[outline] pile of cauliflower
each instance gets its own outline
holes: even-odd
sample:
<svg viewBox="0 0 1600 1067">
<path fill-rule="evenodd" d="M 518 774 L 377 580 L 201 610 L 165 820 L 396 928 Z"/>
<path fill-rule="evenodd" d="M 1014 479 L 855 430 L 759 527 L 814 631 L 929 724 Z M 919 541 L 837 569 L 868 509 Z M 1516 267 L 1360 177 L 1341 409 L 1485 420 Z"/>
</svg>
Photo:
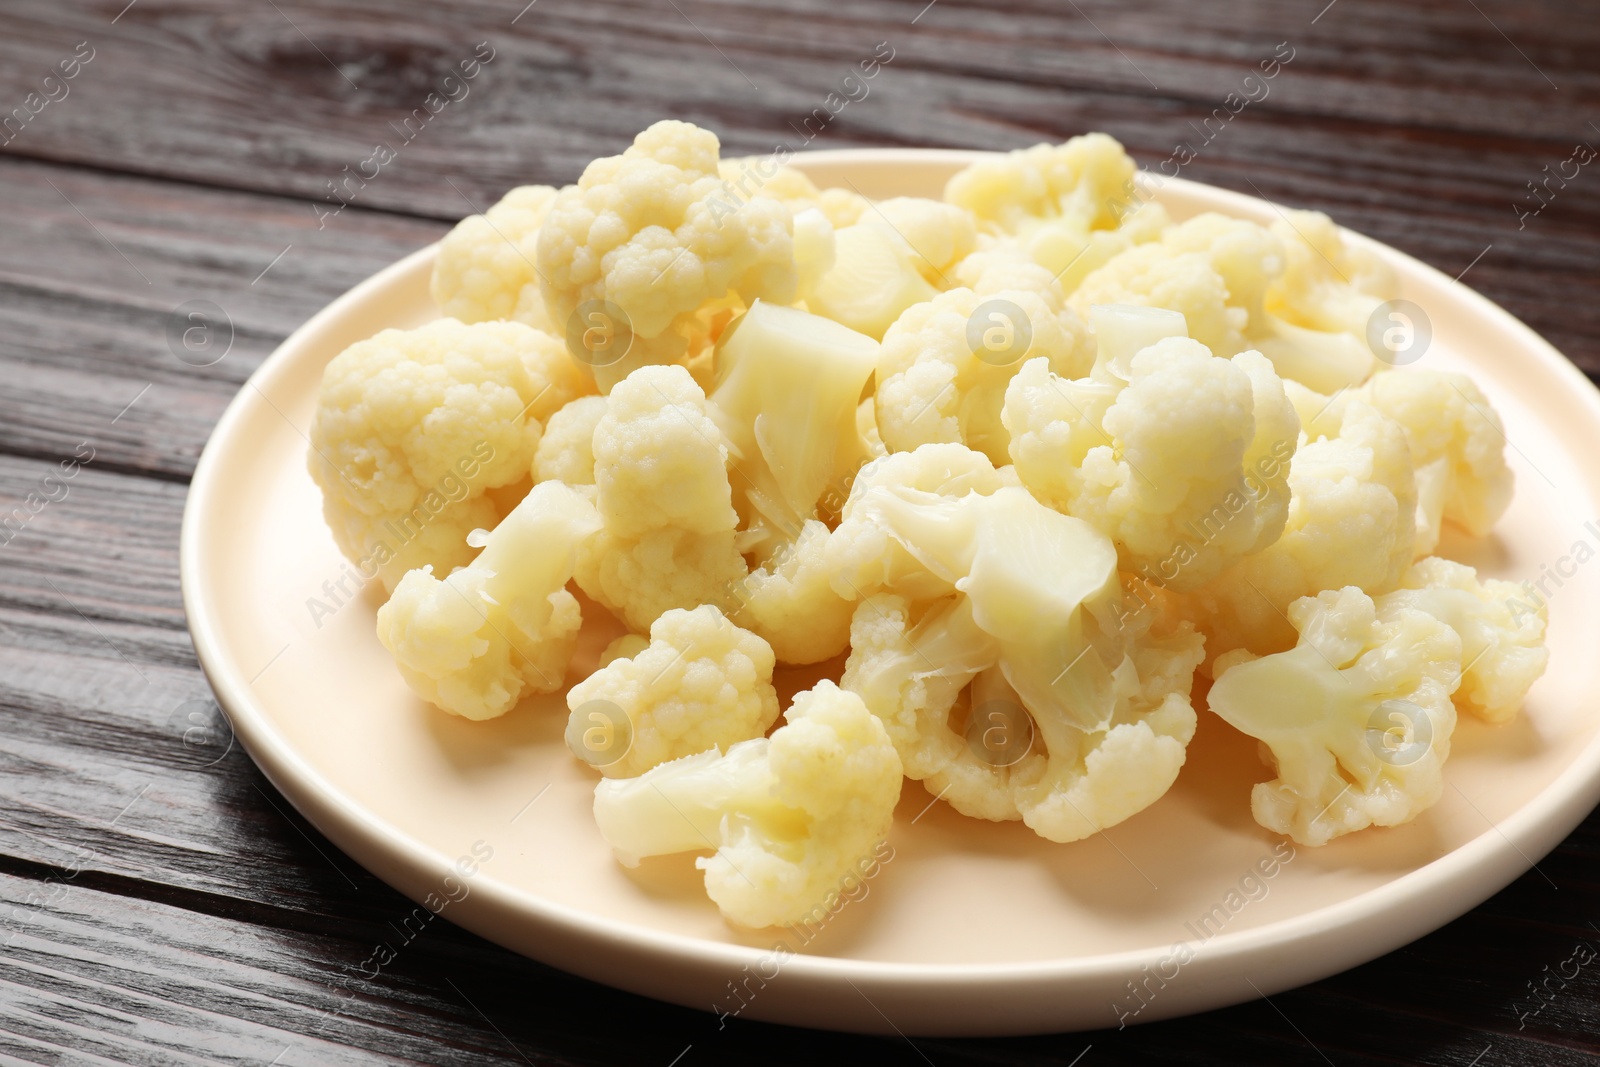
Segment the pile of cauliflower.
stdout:
<svg viewBox="0 0 1600 1067">
<path fill-rule="evenodd" d="M 976 820 L 1019 820 L 1049 842 L 1076 842 L 1144 811 L 1174 785 L 1197 727 L 1197 704 L 1259 741 L 1271 778 L 1253 787 L 1251 810 L 1261 826 L 1311 846 L 1366 827 L 1404 824 L 1437 801 L 1458 713 L 1506 722 L 1545 668 L 1544 617 L 1508 584 L 1432 554 L 1446 525 L 1484 537 L 1512 498 L 1500 421 L 1484 394 L 1462 374 L 1388 365 L 1367 344 L 1369 318 L 1397 289 L 1389 268 L 1317 212 L 1289 212 L 1270 227 L 1210 213 L 1179 221 L 1137 195 L 1134 162 L 1102 133 L 984 159 L 951 177 L 942 200 L 823 191 L 777 158 L 725 162 L 712 132 L 667 120 L 563 188 L 520 187 L 442 241 L 431 284 L 444 319 L 355 343 L 327 366 L 308 457 L 338 547 L 388 591 L 377 632 L 412 690 L 445 712 L 479 721 L 510 713 L 526 695 L 567 690 L 569 748 L 598 774 L 594 816 L 620 861 L 699 851 L 707 892 L 730 921 L 752 927 L 815 922 L 889 834 L 904 778 Z M 567 676 L 584 616 L 608 611 L 627 628 L 586 679 Z M 774 677 L 806 664 L 826 677 L 782 707 Z"/>
</svg>

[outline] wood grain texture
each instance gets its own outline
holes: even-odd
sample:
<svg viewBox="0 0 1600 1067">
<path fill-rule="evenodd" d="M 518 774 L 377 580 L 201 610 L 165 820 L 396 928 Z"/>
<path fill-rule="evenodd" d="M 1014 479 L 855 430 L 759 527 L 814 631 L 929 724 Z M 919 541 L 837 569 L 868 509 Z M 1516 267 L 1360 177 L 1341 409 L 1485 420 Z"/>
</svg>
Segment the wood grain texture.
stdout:
<svg viewBox="0 0 1600 1067">
<path fill-rule="evenodd" d="M 442 5 L 353 0 L 228 4 L 215 0 L 11 0 L 0 15 L 0 119 L 83 40 L 95 49 L 65 98 L 47 105 L 0 149 L 0 515 L 49 484 L 66 487 L 0 543 L 0 1059 L 39 1063 L 435 1064 L 716 1063 L 1098 1064 L 1187 1063 L 1530 1065 L 1600 1063 L 1600 969 L 1591 966 L 1540 999 L 1532 993 L 1584 940 L 1600 946 L 1600 819 L 1592 818 L 1531 873 L 1467 916 L 1389 957 L 1267 1002 L 1116 1032 L 985 1042 L 854 1038 L 729 1021 L 607 990 L 501 951 L 439 918 L 412 941 L 401 930 L 413 906 L 336 852 L 264 781 L 216 717 L 184 627 L 175 552 L 187 480 L 215 419 L 246 377 L 285 335 L 334 297 L 522 181 L 565 182 L 659 116 L 686 117 L 717 129 L 730 153 L 763 151 L 779 140 L 880 40 L 896 58 L 812 147 L 872 144 L 1008 148 L 1105 128 L 1154 167 L 1281 41 L 1296 52 L 1269 92 L 1202 149 L 1183 175 L 1291 205 L 1317 207 L 1466 281 L 1532 324 L 1592 374 L 1600 372 L 1600 172 L 1584 171 L 1520 228 L 1514 205 L 1580 139 L 1600 145 L 1600 6 L 1494 0 L 1194 2 L 871 0 L 846 6 L 814 0 L 548 0 Z M 433 118 L 344 212 L 318 223 L 328 182 L 372 151 L 480 40 L 496 50 L 468 95 Z M 175 308 L 198 299 L 217 304 L 234 335 L 227 357 L 206 367 L 183 361 L 167 336 Z M 84 447 L 95 457 L 69 480 L 44 481 Z M 364 964 L 380 943 L 399 950 L 376 974 Z"/>
</svg>

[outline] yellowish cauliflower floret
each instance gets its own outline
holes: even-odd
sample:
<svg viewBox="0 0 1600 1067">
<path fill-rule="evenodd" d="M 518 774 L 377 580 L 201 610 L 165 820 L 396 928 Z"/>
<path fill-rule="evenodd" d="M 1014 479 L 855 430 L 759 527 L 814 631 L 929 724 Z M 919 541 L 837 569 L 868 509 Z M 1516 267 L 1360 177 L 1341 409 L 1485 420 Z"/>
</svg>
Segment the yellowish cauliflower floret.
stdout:
<svg viewBox="0 0 1600 1067">
<path fill-rule="evenodd" d="M 1153 243 L 1130 248 L 1087 276 L 1069 298 L 1069 306 L 1086 317 L 1094 305 L 1127 305 L 1160 308 L 1183 314 L 1190 336 L 1221 357 L 1231 356 L 1246 347 L 1243 332 L 1248 318 L 1243 309 L 1228 307 L 1228 286 L 1207 255 L 1197 252 L 1173 253 L 1163 245 Z"/>
<path fill-rule="evenodd" d="M 1453 629 L 1394 593 L 1376 600 L 1352 586 L 1295 601 L 1288 613 L 1300 639 L 1293 649 L 1257 659 L 1241 651 L 1221 658 L 1209 699 L 1211 709 L 1239 730 L 1265 743 L 1278 777 L 1253 787 L 1252 811 L 1258 824 L 1312 847 L 1371 825 L 1394 826 L 1406 823 L 1438 801 L 1443 789 L 1442 771 L 1457 719 L 1450 697 L 1460 679 L 1462 642 Z"/>
<path fill-rule="evenodd" d="M 715 606 L 705 605 L 690 611 L 678 609 L 664 613 L 651 625 L 649 646 L 627 658 L 616 659 L 570 689 L 566 700 L 571 713 L 566 734 L 569 749 L 609 778 L 632 778 L 662 763 L 714 749 L 722 749 L 763 735 L 778 716 L 778 699 L 771 680 L 775 659 L 768 643 L 728 621 Z M 617 708 L 626 719 L 626 728 L 605 712 Z M 607 711 L 596 711 L 592 702 L 601 702 Z"/>
<path fill-rule="evenodd" d="M 937 200 L 912 197 L 895 197 L 872 204 L 859 220 L 862 224 L 880 227 L 900 244 L 910 256 L 912 263 L 925 280 L 939 288 L 947 288 L 952 284 L 947 274 L 961 260 L 974 251 L 978 239 L 973 217 L 962 208 Z"/>
<path fill-rule="evenodd" d="M 471 563 L 440 580 L 428 566 L 406 574 L 377 615 L 378 636 L 413 690 L 441 709 L 471 719 L 488 719 L 507 713 L 525 693 L 559 690 L 582 620 L 577 600 L 564 588 L 572 573 L 576 554 L 600 529 L 600 519 L 590 503 L 561 482 L 539 484 L 489 533 L 473 541 L 483 549 Z"/>
<path fill-rule="evenodd" d="M 833 590 L 827 552 L 830 530 L 819 520 L 807 520 L 796 540 L 781 546 L 774 555 L 737 584 L 735 618 L 771 643 L 779 661 L 790 664 L 808 664 L 830 659 L 846 651 L 853 604 Z"/>
<path fill-rule="evenodd" d="M 1394 296 L 1399 286 L 1392 270 L 1374 255 L 1345 242 L 1338 226 L 1322 212 L 1295 210 L 1273 223 L 1271 230 L 1280 241 L 1285 254 L 1285 271 L 1266 292 L 1266 310 L 1291 324 L 1323 332 L 1344 333 L 1365 338 L 1370 316 L 1383 301 Z"/>
<path fill-rule="evenodd" d="M 1438 545 L 1442 520 L 1450 520 L 1475 537 L 1486 536 L 1508 507 L 1513 493 L 1513 475 L 1505 460 L 1505 436 L 1500 419 L 1481 389 L 1464 374 L 1407 368 L 1376 375 L 1360 390 L 1359 396 L 1404 427 L 1416 472 L 1418 495 L 1418 556 L 1427 555 Z"/>
<path fill-rule="evenodd" d="M 729 921 L 752 928 L 813 922 L 826 915 L 889 832 L 902 783 L 901 763 L 881 724 L 856 696 L 825 680 L 797 696 L 773 736 L 741 742 L 722 753 L 712 750 L 664 764 L 636 779 L 604 779 L 596 788 L 595 815 L 601 832 L 622 862 L 631 865 L 648 856 L 712 849 L 716 854 L 695 861 L 704 870 L 707 893 Z"/>
<path fill-rule="evenodd" d="M 1026 359 L 1044 359 L 1055 374 L 1072 378 L 1087 374 L 1093 361 L 1093 344 L 1086 327 L 1072 313 L 1055 313 L 1043 297 L 1031 291 L 1005 290 L 984 298 L 968 288 L 957 288 L 907 309 L 885 333 L 878 359 L 875 410 L 880 435 L 890 451 L 907 451 L 929 442 L 961 442 L 1002 464 L 1006 462 L 1009 436 L 1000 419 L 1007 385 Z M 974 315 L 990 300 L 997 302 L 975 322 Z"/>
<path fill-rule="evenodd" d="M 1128 361 L 1128 382 L 1060 379 L 1041 361 L 1029 362 L 1009 386 L 1003 415 L 1018 476 L 1041 501 L 1065 513 L 1085 519 L 1116 542 L 1124 567 L 1175 589 L 1194 590 L 1232 564 L 1270 545 L 1282 531 L 1289 502 L 1287 474 L 1300 430 L 1297 417 L 1267 359 L 1250 351 L 1228 360 L 1213 356 L 1197 341 L 1172 336 L 1142 349 Z"/>
<path fill-rule="evenodd" d="M 1042 144 L 974 164 L 950 178 L 944 198 L 971 211 L 985 233 L 1004 235 L 1011 244 L 1059 278 L 1063 290 L 1070 293 L 1087 274 L 1134 245 L 1155 239 L 1170 220 L 1157 203 L 1136 204 L 1135 165 L 1118 142 L 1104 133 L 1090 133 L 1057 145 Z"/>
<path fill-rule="evenodd" d="M 893 597 L 868 597 L 856 611 L 845 681 L 886 724 L 910 772 L 963 813 L 989 819 L 1021 819 L 1044 838 L 1062 842 L 1080 839 L 1127 818 L 1162 797 L 1175 779 L 1196 722 L 1188 694 L 1193 671 L 1202 658 L 1202 640 L 1187 621 L 1176 621 L 1151 640 L 1152 612 L 1124 612 L 1114 546 L 1088 524 L 1045 508 L 1019 486 L 956 497 L 885 485 L 866 492 L 851 521 L 871 524 L 920 561 L 927 574 L 886 584 Z M 948 714 L 962 685 L 985 676 L 1010 713 L 989 724 L 994 701 L 975 698 L 964 735 L 952 731 Z M 943 581 L 945 595 L 912 624 L 906 592 L 930 579 Z M 996 730 L 1021 743 L 1005 759 L 991 746 Z"/>
<path fill-rule="evenodd" d="M 442 314 L 469 323 L 514 318 L 560 336 L 560 331 L 551 328 L 538 292 L 536 264 L 538 231 L 558 192 L 550 186 L 533 185 L 514 188 L 482 215 L 467 216 L 442 240 L 432 275 L 431 290 Z"/>
<path fill-rule="evenodd" d="M 1463 671 L 1460 688 L 1454 693 L 1456 706 L 1490 722 L 1503 723 L 1515 717 L 1532 685 L 1543 673 L 1550 657 L 1543 641 L 1547 615 L 1543 599 L 1524 597 L 1524 591 L 1513 582 L 1489 579 L 1479 580 L 1473 568 L 1434 556 L 1418 561 L 1407 573 L 1400 589 L 1384 600 L 1422 610 L 1450 626 L 1461 639 Z"/>
<path fill-rule="evenodd" d="M 865 218 L 834 233 L 834 263 L 803 295 L 809 310 L 877 340 L 882 338 L 885 331 L 905 309 L 935 296 L 939 290 L 924 278 L 907 243 L 879 222 Z"/>
<path fill-rule="evenodd" d="M 931 574 L 916 555 L 875 522 L 864 503 L 873 489 L 898 487 L 957 498 L 970 492 L 987 495 L 1018 483 L 1011 467 L 997 468 L 985 455 L 959 444 L 928 444 L 909 452 L 891 453 L 864 466 L 856 476 L 839 523 L 827 542 L 825 566 L 836 592 L 853 602 L 889 586 L 916 598 L 938 597 L 948 592 L 949 584 Z"/>
<path fill-rule="evenodd" d="M 743 577 L 747 568 L 734 546 L 737 515 L 733 508 L 722 435 L 710 415 L 704 394 L 682 367 L 641 367 L 613 389 L 592 435 L 597 504 L 605 529 L 581 554 L 576 578 L 585 593 L 623 618 L 631 628 L 643 632 L 666 610 L 719 603 L 727 587 Z"/>
<path fill-rule="evenodd" d="M 560 342 L 517 322 L 466 324 L 444 318 L 415 330 L 387 330 L 347 348 L 325 370 L 311 432 L 310 473 L 323 493 L 323 514 L 343 554 L 369 572 L 374 569 L 390 591 L 407 571 L 430 564 L 443 575 L 473 558 L 465 538 L 473 529 L 493 527 L 503 514 L 485 492 L 527 481 L 543 420 L 590 387 Z"/>
<path fill-rule="evenodd" d="M 979 221 L 1010 233 L 1024 232 L 1044 222 L 1062 221 L 1082 231 L 1115 229 L 1127 204 L 1129 184 L 1135 175 L 1135 164 L 1115 139 L 1103 133 L 1089 133 L 1058 145 L 1040 144 L 976 162 L 949 179 L 945 191 L 946 200 L 973 213 Z"/>
<path fill-rule="evenodd" d="M 588 396 L 573 400 L 550 416 L 534 455 L 533 476 L 535 481 L 558 480 L 574 486 L 595 484 L 593 442 L 594 430 L 607 411 L 606 397 Z"/>
<path fill-rule="evenodd" d="M 953 267 L 949 277 L 955 286 L 968 288 L 984 297 L 991 297 L 1007 290 L 1021 290 L 1037 294 L 1052 311 L 1060 312 L 1064 305 L 1064 295 L 1059 282 L 1050 270 L 1030 260 L 1009 252 L 986 250 L 968 255 Z"/>
<path fill-rule="evenodd" d="M 1290 648 L 1296 639 L 1284 615 L 1292 602 L 1325 590 L 1355 585 L 1375 596 L 1396 589 L 1411 562 L 1415 535 L 1416 490 L 1409 451 L 1401 425 L 1360 400 L 1344 395 L 1329 402 L 1289 382 L 1286 391 L 1299 409 L 1305 437 L 1289 465 L 1290 504 L 1283 534 L 1275 543 L 1224 572 L 1194 595 L 1212 655 L 1244 647 L 1261 655 Z"/>
<path fill-rule="evenodd" d="M 790 211 L 776 200 L 760 196 L 741 201 L 729 199 L 718 170 L 719 143 L 715 135 L 683 121 L 660 121 L 642 132 L 622 155 L 594 160 L 576 184 L 560 191 L 539 231 L 538 258 L 543 296 L 555 324 L 565 324 L 581 304 L 605 300 L 620 308 L 637 346 L 619 362 L 595 371 L 604 388 L 640 364 L 682 356 L 678 346 L 668 342 L 704 304 L 736 293 L 747 303 L 763 297 L 783 304 L 794 297 L 796 280 Z"/>
<path fill-rule="evenodd" d="M 730 204 L 756 195 L 780 201 L 794 216 L 811 209 L 818 210 L 834 228 L 855 224 L 870 208 L 869 200 L 854 191 L 842 188 L 818 189 L 808 176 L 794 168 L 777 164 L 772 156 L 757 156 L 721 160 L 718 173 L 726 184 L 723 191 Z"/>
</svg>

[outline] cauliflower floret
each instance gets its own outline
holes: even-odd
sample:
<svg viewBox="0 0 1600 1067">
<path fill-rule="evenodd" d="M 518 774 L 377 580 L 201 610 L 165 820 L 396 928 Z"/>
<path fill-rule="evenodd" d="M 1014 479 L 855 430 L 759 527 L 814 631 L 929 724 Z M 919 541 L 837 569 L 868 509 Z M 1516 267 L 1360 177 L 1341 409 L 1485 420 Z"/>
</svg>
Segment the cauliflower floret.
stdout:
<svg viewBox="0 0 1600 1067">
<path fill-rule="evenodd" d="M 977 238 L 975 223 L 970 213 L 955 205 L 936 200 L 912 197 L 895 197 L 872 204 L 859 220 L 862 224 L 880 227 L 903 247 L 924 279 L 938 288 L 947 288 L 951 283 L 946 273 L 975 249 Z"/>
<path fill-rule="evenodd" d="M 1515 717 L 1533 683 L 1544 673 L 1549 656 L 1543 642 L 1547 611 L 1542 600 L 1523 600 L 1521 588 L 1512 582 L 1491 579 L 1479 581 L 1472 567 L 1432 556 L 1417 562 L 1406 574 L 1401 589 L 1388 595 L 1384 601 L 1422 610 L 1451 627 L 1461 639 L 1463 670 L 1460 688 L 1454 693 L 1457 707 L 1490 722 L 1503 723 Z"/>
<path fill-rule="evenodd" d="M 1065 298 L 1059 282 L 1049 269 L 1017 254 L 995 250 L 983 250 L 968 255 L 952 268 L 951 279 L 955 286 L 969 288 L 982 297 L 991 297 L 1008 290 L 1020 290 L 1037 294 L 1054 313 L 1063 310 Z"/>
<path fill-rule="evenodd" d="M 824 568 L 838 594 L 854 603 L 889 585 L 918 599 L 941 596 L 949 590 L 946 582 L 931 575 L 912 551 L 908 550 L 871 518 L 871 509 L 863 506 L 872 490 L 881 487 L 898 487 L 947 496 L 963 496 L 970 492 L 986 495 L 1018 482 L 1011 467 L 997 468 L 985 455 L 959 444 L 927 444 L 908 452 L 892 453 L 868 463 L 857 473 L 838 525 L 826 543 Z"/>
<path fill-rule="evenodd" d="M 387 330 L 353 345 L 332 360 L 325 370 L 310 436 L 309 472 L 323 493 L 323 514 L 342 552 L 366 571 L 374 569 L 390 591 L 408 570 L 431 564 L 442 575 L 473 558 L 465 538 L 472 529 L 493 527 L 503 513 L 485 492 L 526 482 L 543 420 L 589 388 L 561 343 L 518 322 L 466 324 L 444 318 L 415 330 Z"/>
<path fill-rule="evenodd" d="M 532 472 L 535 481 L 558 480 L 574 486 L 595 484 L 593 439 L 595 429 L 607 411 L 606 397 L 588 396 L 573 400 L 550 416 L 534 456 Z"/>
<path fill-rule="evenodd" d="M 957 497 L 884 486 L 871 489 L 859 503 L 855 521 L 872 524 L 914 556 L 954 600 L 938 599 L 910 626 L 906 582 L 888 583 L 897 597 L 868 598 L 857 611 L 845 679 L 886 723 L 910 775 L 924 778 L 943 798 L 965 814 L 991 819 L 1019 818 L 1047 839 L 1071 842 L 1125 819 L 1160 798 L 1174 782 L 1196 722 L 1188 694 L 1193 671 L 1202 658 L 1201 638 L 1182 620 L 1156 640 L 1145 640 L 1152 620 L 1148 612 L 1126 626 L 1114 545 L 1085 522 L 1046 509 L 1018 486 Z M 949 712 L 962 685 L 995 667 L 990 684 L 1013 710 L 1003 732 L 1028 730 L 1029 742 L 1010 759 L 985 749 L 994 732 L 982 714 L 989 703 L 973 699 L 979 713 L 961 736 L 950 725 Z"/>
<path fill-rule="evenodd" d="M 1375 256 L 1345 243 L 1339 227 L 1322 212 L 1297 210 L 1274 222 L 1271 228 L 1285 252 L 1285 270 L 1266 291 L 1266 310 L 1291 324 L 1318 331 L 1349 334 L 1365 339 L 1369 319 L 1378 306 L 1396 293 L 1398 286 L 1393 270 Z"/>
<path fill-rule="evenodd" d="M 779 201 L 796 216 L 807 210 L 818 210 L 835 229 L 852 225 L 870 210 L 870 201 L 852 190 L 840 188 L 818 189 L 808 176 L 796 169 L 778 164 L 773 156 L 726 158 L 719 163 L 719 175 L 726 184 L 724 188 L 725 199 L 731 204 L 756 195 Z"/>
<path fill-rule="evenodd" d="M 1093 359 L 1093 344 L 1086 327 L 1072 314 L 1053 312 L 1045 299 L 1031 291 L 1007 290 L 982 298 L 971 289 L 957 288 L 906 310 L 886 332 L 878 359 L 875 410 L 881 437 L 890 451 L 908 451 L 928 442 L 960 442 L 986 454 L 995 463 L 1006 463 L 1009 436 L 1000 419 L 1007 386 L 1025 360 L 1042 358 L 1057 375 L 1073 378 L 1087 374 Z M 975 321 L 974 316 L 987 304 L 989 308 Z"/>
<path fill-rule="evenodd" d="M 658 766 L 637 779 L 605 779 L 597 785 L 594 813 L 601 832 L 623 864 L 634 865 L 643 857 L 715 848 L 715 855 L 695 861 L 705 872 L 706 891 L 728 919 L 747 928 L 797 924 L 827 913 L 830 896 L 889 833 L 902 782 L 902 765 L 883 728 L 858 697 L 822 680 L 812 690 L 798 694 L 773 736 L 736 743 L 724 753 L 708 751 Z"/>
<path fill-rule="evenodd" d="M 683 367 L 642 367 L 614 388 L 592 435 L 597 506 L 605 527 L 580 556 L 576 579 L 585 593 L 623 618 L 636 631 L 646 630 L 664 611 L 718 602 L 726 587 L 744 577 L 746 567 L 734 544 L 737 521 L 726 466 L 727 449 L 701 390 Z"/>
<path fill-rule="evenodd" d="M 790 212 L 777 201 L 763 196 L 731 201 L 718 174 L 718 141 L 715 135 L 685 122 L 661 121 L 642 132 L 622 155 L 597 159 L 586 168 L 577 185 L 561 190 L 540 229 L 537 246 L 541 291 L 554 321 L 562 325 L 587 301 L 607 301 L 619 308 L 634 342 L 622 360 L 594 369 L 603 391 L 642 363 L 683 358 L 684 348 L 671 340 L 675 333 L 695 332 L 691 320 L 702 305 L 735 293 L 747 303 L 763 297 L 783 304 L 795 296 L 796 277 Z"/>
<path fill-rule="evenodd" d="M 881 339 L 885 331 L 906 308 L 934 297 L 938 291 L 918 270 L 918 260 L 903 240 L 882 224 L 865 218 L 834 233 L 835 252 L 833 265 L 804 293 L 808 310 L 875 339 Z"/>
<path fill-rule="evenodd" d="M 414 692 L 447 712 L 478 720 L 496 717 L 510 710 L 525 692 L 552 692 L 559 689 L 582 621 L 578 601 L 564 588 L 572 574 L 575 556 L 602 526 L 592 504 L 559 481 L 540 484 L 488 534 L 478 531 L 472 542 L 483 549 L 471 563 L 440 580 L 429 566 L 407 573 L 377 615 L 378 636 Z"/>
<path fill-rule="evenodd" d="M 1170 220 L 1158 204 L 1133 205 L 1135 165 L 1117 141 L 1102 133 L 1090 133 L 1057 145 L 1042 144 L 976 163 L 950 178 L 945 191 L 945 199 L 970 211 L 988 234 L 999 235 L 1058 278 L 1063 292 L 1071 292 L 1088 273 L 1134 245 L 1155 239 Z"/>
<path fill-rule="evenodd" d="M 1127 202 L 1127 189 L 1137 168 L 1117 140 L 1103 133 L 1089 133 L 1058 145 L 1040 144 L 974 163 L 952 177 L 946 186 L 944 199 L 973 213 L 979 221 L 1011 233 L 1023 232 L 1045 221 L 1062 220 L 1083 232 L 1114 229 L 1120 221 L 1120 210 Z"/>
<path fill-rule="evenodd" d="M 538 292 L 536 262 L 538 232 L 558 192 L 551 186 L 533 185 L 514 188 L 482 215 L 466 216 L 441 242 L 431 281 L 432 294 L 443 315 L 468 323 L 514 318 L 559 337 L 562 331 L 551 325 Z"/>
<path fill-rule="evenodd" d="M 734 617 L 770 642 L 779 660 L 789 664 L 817 663 L 840 655 L 847 648 L 853 604 L 833 590 L 827 547 L 831 532 L 820 520 L 807 520 L 796 540 L 781 545 L 774 555 L 736 584 L 732 599 L 737 601 Z"/>
<path fill-rule="evenodd" d="M 1215 269 L 1207 255 L 1199 252 L 1174 253 L 1164 245 L 1151 243 L 1130 248 L 1087 276 L 1069 298 L 1069 306 L 1080 315 L 1088 315 L 1095 305 L 1127 305 L 1160 308 L 1183 314 L 1190 336 L 1221 357 L 1231 356 L 1247 347 L 1243 332 L 1248 316 L 1242 309 L 1227 306 L 1228 288 L 1222 275 Z"/>
<path fill-rule="evenodd" d="M 1270 363 L 1256 352 L 1242 352 L 1229 360 L 1213 356 L 1197 341 L 1172 336 L 1142 349 L 1126 363 L 1128 379 L 1062 381 L 1040 359 L 1028 363 L 1008 388 L 1003 416 L 1018 477 L 1044 503 L 1089 522 L 1116 542 L 1124 567 L 1177 590 L 1194 590 L 1232 564 L 1272 543 L 1282 531 L 1289 503 L 1287 473 L 1299 436 L 1299 422 Z"/>
<path fill-rule="evenodd" d="M 1438 801 L 1443 789 L 1442 766 L 1448 755 L 1457 716 L 1450 698 L 1460 679 L 1462 642 L 1453 629 L 1394 594 L 1374 600 L 1357 587 L 1349 586 L 1298 600 L 1288 608 L 1290 619 L 1300 636 L 1295 648 L 1259 659 L 1242 650 L 1219 659 L 1209 702 L 1211 709 L 1236 728 L 1265 743 L 1278 777 L 1252 789 L 1252 813 L 1260 825 L 1313 847 L 1370 825 L 1395 826 L 1409 821 Z"/>
<path fill-rule="evenodd" d="M 1416 488 L 1405 433 L 1398 423 L 1348 393 L 1329 401 L 1289 382 L 1286 391 L 1299 412 L 1306 437 L 1290 461 L 1288 479 L 1290 499 L 1285 529 L 1278 541 L 1229 568 L 1195 594 L 1198 616 L 1213 655 L 1243 647 L 1260 654 L 1285 650 L 1296 640 L 1285 614 L 1291 602 L 1327 590 L 1354 584 L 1375 596 L 1395 589 L 1411 563 L 1415 538 Z"/>
<path fill-rule="evenodd" d="M 610 778 L 633 778 L 662 763 L 762 736 L 778 716 L 778 699 L 771 680 L 775 660 L 771 647 L 757 636 L 730 623 L 715 606 L 705 605 L 690 611 L 678 609 L 663 613 L 651 626 L 649 646 L 627 658 L 617 658 L 571 688 L 566 699 L 571 713 L 565 737 L 572 752 Z M 594 710 L 591 701 L 619 709 L 627 724 L 616 721 L 616 715 Z"/>
<path fill-rule="evenodd" d="M 1499 417 L 1479 387 L 1467 375 L 1409 368 L 1376 375 L 1360 390 L 1359 396 L 1404 427 L 1416 472 L 1418 495 L 1417 556 L 1428 555 L 1438 544 L 1442 520 L 1451 520 L 1476 537 L 1486 536 L 1509 505 L 1513 492 L 1513 475 L 1504 458 L 1505 435 Z"/>
</svg>

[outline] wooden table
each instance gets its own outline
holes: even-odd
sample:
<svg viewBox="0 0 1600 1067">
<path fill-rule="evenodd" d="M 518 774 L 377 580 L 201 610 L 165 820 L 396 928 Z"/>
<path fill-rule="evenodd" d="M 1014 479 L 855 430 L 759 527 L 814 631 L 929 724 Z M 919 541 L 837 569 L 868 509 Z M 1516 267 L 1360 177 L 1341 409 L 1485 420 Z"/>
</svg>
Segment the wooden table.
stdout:
<svg viewBox="0 0 1600 1067">
<path fill-rule="evenodd" d="M 312 831 L 219 728 L 183 622 L 176 551 L 187 480 L 215 419 L 247 376 L 285 335 L 336 295 L 520 182 L 563 183 L 657 117 L 683 117 L 716 129 L 730 153 L 767 150 L 884 41 L 894 59 L 813 144 L 1010 147 L 1104 128 L 1154 167 L 1182 140 L 1202 147 L 1184 176 L 1317 209 L 1467 281 L 1530 323 L 1592 374 L 1600 370 L 1600 167 L 1531 193 L 1583 140 L 1600 146 L 1600 5 L 1486 0 L 1111 3 L 1106 0 L 1008 0 L 1002 12 L 972 0 L 777 0 L 508 0 L 453 3 L 279 0 L 7 0 L 0 14 L 0 115 L 20 107 L 0 141 L 0 501 L 14 516 L 0 553 L 0 1055 L 34 1063 L 677 1063 L 977 1063 L 1578 1064 L 1600 1051 L 1600 966 L 1591 965 L 1538 1000 L 1530 988 L 1559 970 L 1579 939 L 1600 939 L 1600 820 L 1592 818 L 1529 875 L 1443 930 L 1370 965 L 1264 1002 L 1124 1031 L 1000 1041 L 869 1039 L 734 1022 L 613 992 L 527 961 L 441 922 L 370 982 L 355 970 L 410 906 Z M 225 359 L 177 358 L 174 308 L 199 299 L 222 308 L 232 337 Z M 468 90 L 404 140 L 402 123 L 480 41 L 494 54 Z M 1293 54 L 1262 96 L 1203 146 L 1199 127 L 1265 58 Z M 335 216 L 329 189 L 381 142 L 402 146 Z M 66 481 L 48 476 L 71 456 L 93 458 Z"/>
</svg>

